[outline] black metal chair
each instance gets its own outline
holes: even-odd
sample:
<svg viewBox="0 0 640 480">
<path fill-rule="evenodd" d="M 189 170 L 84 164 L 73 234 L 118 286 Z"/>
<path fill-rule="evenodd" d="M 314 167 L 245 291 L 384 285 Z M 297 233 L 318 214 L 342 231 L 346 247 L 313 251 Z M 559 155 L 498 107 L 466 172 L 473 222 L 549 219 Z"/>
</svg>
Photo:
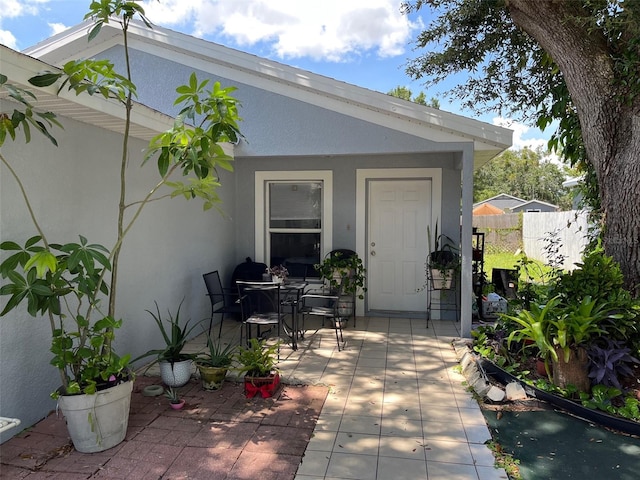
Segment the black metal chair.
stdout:
<svg viewBox="0 0 640 480">
<path fill-rule="evenodd" d="M 306 316 L 322 316 L 324 325 L 325 319 L 330 319 L 335 331 L 338 351 L 341 351 L 340 342 L 344 343 L 343 333 L 342 328 L 343 320 L 339 315 L 338 309 L 339 297 L 335 295 L 309 294 L 305 294 L 300 297 L 298 313 L 302 316 L 303 330 Z"/>
<path fill-rule="evenodd" d="M 207 289 L 207 294 L 211 303 L 211 315 L 209 329 L 209 335 L 210 337 L 214 317 L 217 313 L 221 315 L 219 331 L 218 337 L 220 338 L 224 321 L 225 315 L 234 315 L 240 318 L 241 312 L 241 308 L 238 302 L 238 295 L 237 290 L 233 289 L 223 288 L 219 273 L 217 270 L 202 275 Z"/>
<path fill-rule="evenodd" d="M 268 326 L 270 330 L 275 326 L 277 330 L 277 336 L 280 337 L 281 324 L 283 319 L 282 306 L 280 300 L 280 290 L 277 284 L 270 282 L 255 282 L 237 281 L 239 299 L 242 315 L 242 320 L 245 326 L 246 335 L 244 340 L 247 344 L 251 336 L 252 326 L 257 326 L 257 337 L 259 338 L 263 335 L 260 328 Z"/>
</svg>

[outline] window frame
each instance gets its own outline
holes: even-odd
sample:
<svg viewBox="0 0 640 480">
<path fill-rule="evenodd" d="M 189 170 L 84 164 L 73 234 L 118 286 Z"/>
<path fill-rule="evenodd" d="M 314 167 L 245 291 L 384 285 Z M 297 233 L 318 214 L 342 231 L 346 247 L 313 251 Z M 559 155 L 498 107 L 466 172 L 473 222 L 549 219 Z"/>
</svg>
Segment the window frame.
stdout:
<svg viewBox="0 0 640 480">
<path fill-rule="evenodd" d="M 268 200 L 269 191 L 268 186 L 269 182 L 322 182 L 321 236 L 321 258 L 332 248 L 333 192 L 333 172 L 329 170 L 315 170 L 313 171 L 255 171 L 255 249 L 254 256 L 257 262 L 267 263 L 270 258 L 270 250 L 268 212 Z"/>
</svg>

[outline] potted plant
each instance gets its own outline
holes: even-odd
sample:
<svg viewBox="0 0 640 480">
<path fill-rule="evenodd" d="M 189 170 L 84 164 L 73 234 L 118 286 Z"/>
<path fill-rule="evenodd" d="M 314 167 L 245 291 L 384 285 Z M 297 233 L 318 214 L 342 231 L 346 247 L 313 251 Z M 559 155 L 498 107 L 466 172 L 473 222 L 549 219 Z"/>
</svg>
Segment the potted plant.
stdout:
<svg viewBox="0 0 640 480">
<path fill-rule="evenodd" d="M 449 237 L 443 234 L 438 235 L 438 227 L 436 222 L 435 233 L 433 239 L 429 228 L 427 229 L 429 254 L 427 265 L 432 286 L 434 290 L 450 289 L 453 284 L 453 280 L 459 271 L 461 265 L 460 260 L 459 251 L 453 240 Z"/>
<path fill-rule="evenodd" d="M 611 316 L 607 303 L 599 303 L 587 296 L 578 303 L 562 304 L 559 295 L 548 301 L 543 308 L 532 303 L 530 310 L 523 310 L 516 316 L 503 315 L 503 317 L 516 323 L 520 328 L 512 331 L 508 338 L 509 346 L 513 340 L 524 342 L 525 346 L 527 341 L 537 346 L 540 357 L 544 360 L 547 374 L 557 386 L 564 388 L 572 384 L 580 391 L 588 392 L 590 388 L 590 381 L 588 377 L 588 367 L 589 363 L 586 346 L 605 332 L 600 326 Z M 548 362 L 551 361 L 552 370 Z"/>
<path fill-rule="evenodd" d="M 365 285 L 366 277 L 366 270 L 362 261 L 357 255 L 346 255 L 341 252 L 336 252 L 328 256 L 319 264 L 315 264 L 314 267 L 319 274 L 321 279 L 327 284 L 331 290 L 342 295 L 354 295 L 361 299 L 365 298 L 363 293 L 367 290 Z"/>
<path fill-rule="evenodd" d="M 355 310 L 355 298 L 364 299 L 364 294 L 367 290 L 365 283 L 366 281 L 366 269 L 361 259 L 355 253 L 351 255 L 344 254 L 339 251 L 335 251 L 325 257 L 323 261 L 319 264 L 313 266 L 319 274 L 321 279 L 328 286 L 331 293 L 339 296 L 338 303 L 338 312 L 341 320 L 351 317 Z"/>
<path fill-rule="evenodd" d="M 184 353 L 183 350 L 191 333 L 198 325 L 189 326 L 190 320 L 187 320 L 182 326 L 180 323 L 180 310 L 184 300 L 182 300 L 174 316 L 170 311 L 167 318 L 163 318 L 156 301 L 156 313 L 146 310 L 152 317 L 158 327 L 165 342 L 165 347 L 160 349 L 153 349 L 148 351 L 135 359 L 136 361 L 151 355 L 156 355 L 156 359 L 146 368 L 148 368 L 157 362 L 160 368 L 161 377 L 164 383 L 170 387 L 179 387 L 185 385 L 189 380 L 191 376 L 192 366 L 194 355 Z M 169 326 L 165 328 L 165 323 Z"/>
<path fill-rule="evenodd" d="M 230 96 L 231 88 L 206 89 L 207 82 L 199 82 L 193 73 L 187 85 L 180 87 L 178 101 L 183 107 L 172 128 L 152 139 L 143 162 L 157 156 L 159 178 L 140 201 L 125 202 L 127 178 L 126 168 L 129 163 L 129 133 L 124 134 L 119 166 L 119 196 L 114 246 L 110 250 L 101 245 L 91 244 L 81 235 L 79 243 L 74 241 L 60 244 L 51 243 L 38 221 L 26 186 L 9 159 L 0 152 L 0 164 L 17 183 L 37 233 L 22 245 L 13 241 L 2 242 L 0 248 L 13 252 L 0 266 L 3 283 L 0 294 L 11 296 L 0 315 L 5 315 L 24 303 L 30 316 L 46 316 L 52 334 L 52 364 L 60 370 L 61 386 L 53 394 L 65 416 L 74 446 L 80 452 L 97 452 L 113 447 L 124 439 L 127 428 L 131 392 L 133 388 L 132 376 L 128 369 L 129 355 L 117 356 L 112 346 L 116 330 L 122 323 L 116 315 L 116 296 L 120 253 L 125 237 L 147 204 L 164 196 L 157 191 L 168 186 L 174 190 L 169 196 L 201 197 L 209 208 L 219 201 L 211 174 L 219 166 L 230 169 L 228 157 L 218 143 L 238 140 L 237 101 Z M 35 87 L 49 87 L 58 81 L 59 91 L 66 87 L 75 93 L 102 96 L 121 106 L 125 116 L 123 131 L 130 132 L 135 87 L 130 78 L 116 73 L 111 63 L 100 60 L 69 61 L 60 69 L 44 72 L 28 80 Z M 54 113 L 38 110 L 36 93 L 7 84 L 7 77 L 0 73 L 0 87 L 16 102 L 13 112 L 0 114 L 6 121 L 0 122 L 0 146 L 22 130 L 27 144 L 31 139 L 31 131 L 37 131 L 57 146 L 50 129 L 61 126 Z M 101 2 L 92 2 L 85 18 L 95 20 L 88 40 L 98 35 L 103 23 L 118 21 L 125 36 L 130 22 L 136 15 L 151 27 L 139 5 L 121 0 L 109 0 Z M 186 183 L 169 180 L 176 171 L 188 178 Z M 56 225 L 56 231 L 65 231 L 66 225 Z M 125 62 L 130 73 L 129 55 L 125 54 Z"/>
<path fill-rule="evenodd" d="M 178 391 L 172 387 L 168 388 L 170 389 L 166 389 L 164 394 L 170 401 L 170 405 L 172 409 L 177 410 L 182 409 L 185 404 L 185 400 L 180 398 Z"/>
<path fill-rule="evenodd" d="M 280 383 L 280 378 L 279 373 L 275 366 L 277 362 L 277 353 L 279 346 L 278 344 L 268 345 L 264 339 L 260 341 L 255 338 L 251 338 L 246 346 L 240 346 L 235 354 L 235 359 L 239 365 L 238 370 L 240 374 L 245 373 L 244 380 L 245 394 L 250 399 L 259 393 L 264 399 L 273 396 Z"/>
<path fill-rule="evenodd" d="M 216 390 L 221 387 L 232 362 L 235 349 L 234 345 L 229 344 L 223 346 L 220 341 L 216 342 L 208 335 L 207 347 L 209 351 L 198 354 L 195 358 L 196 367 L 197 367 L 202 381 L 202 385 L 205 390 Z"/>
<path fill-rule="evenodd" d="M 289 274 L 289 273 L 286 267 L 282 265 L 278 265 L 273 267 L 267 267 L 266 272 L 269 275 L 271 275 L 272 280 L 274 283 L 283 284 L 286 280 Z"/>
</svg>

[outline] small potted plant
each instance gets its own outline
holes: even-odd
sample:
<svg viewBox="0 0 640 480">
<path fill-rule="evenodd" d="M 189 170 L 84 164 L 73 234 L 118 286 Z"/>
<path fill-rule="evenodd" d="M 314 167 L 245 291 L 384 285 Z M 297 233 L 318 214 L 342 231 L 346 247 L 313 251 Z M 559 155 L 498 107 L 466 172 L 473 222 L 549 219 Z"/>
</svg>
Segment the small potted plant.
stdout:
<svg viewBox="0 0 640 480">
<path fill-rule="evenodd" d="M 251 398 L 258 394 L 265 398 L 271 397 L 276 391 L 280 383 L 280 378 L 279 373 L 275 366 L 277 362 L 277 352 L 280 344 L 267 345 L 266 340 L 259 341 L 255 338 L 251 338 L 247 346 L 240 346 L 234 356 L 239 365 L 238 371 L 245 374 L 244 379 L 245 393 L 247 398 Z"/>
<path fill-rule="evenodd" d="M 276 266 L 267 268 L 266 271 L 267 274 L 271 275 L 272 281 L 275 283 L 283 284 L 286 280 L 289 274 L 289 273 L 286 267 L 282 265 L 278 265 Z"/>
<path fill-rule="evenodd" d="M 338 304 L 338 312 L 342 321 L 354 315 L 355 307 L 355 298 L 364 299 L 364 294 L 367 290 L 365 285 L 366 279 L 366 269 L 362 261 L 359 256 L 355 254 L 349 255 L 344 254 L 340 251 L 336 251 L 326 257 L 321 263 L 314 266 L 320 277 L 329 288 L 330 292 L 339 296 Z"/>
<path fill-rule="evenodd" d="M 175 410 L 182 409 L 185 404 L 185 400 L 180 398 L 178 391 L 172 387 L 166 389 L 164 395 L 166 397 L 169 399 L 171 408 Z"/>
<path fill-rule="evenodd" d="M 367 290 L 365 285 L 366 277 L 366 270 L 362 261 L 357 255 L 345 255 L 340 252 L 336 252 L 326 257 L 320 264 L 313 265 L 319 274 L 321 279 L 327 283 L 332 291 L 339 293 L 341 295 L 354 295 L 361 299 L 365 298 L 363 293 Z"/>
<path fill-rule="evenodd" d="M 195 358 L 195 362 L 201 377 L 202 385 L 205 390 L 216 390 L 221 387 L 232 362 L 235 346 L 230 344 L 224 346 L 219 342 L 214 341 L 209 335 L 207 343 L 208 351 L 198 354 Z"/>
<path fill-rule="evenodd" d="M 449 237 L 443 234 L 438 235 L 438 227 L 436 222 L 435 233 L 432 241 L 430 230 L 428 228 L 428 239 L 429 255 L 427 263 L 429 277 L 431 281 L 432 288 L 436 290 L 451 289 L 453 281 L 461 266 L 460 260 L 459 251 L 453 240 Z"/>
<path fill-rule="evenodd" d="M 148 351 L 134 360 L 137 360 L 155 354 L 157 357 L 147 368 L 158 362 L 160 367 L 160 371 L 163 382 L 170 387 L 179 387 L 185 385 L 190 379 L 194 355 L 183 353 L 183 350 L 191 333 L 198 325 L 189 326 L 190 320 L 186 321 L 182 327 L 180 324 L 180 309 L 184 300 L 180 304 L 175 315 L 169 314 L 167 319 L 163 319 L 156 301 L 156 313 L 146 310 L 152 317 L 159 328 L 166 345 L 161 349 L 153 349 Z M 164 327 L 166 322 L 169 328 Z"/>
</svg>

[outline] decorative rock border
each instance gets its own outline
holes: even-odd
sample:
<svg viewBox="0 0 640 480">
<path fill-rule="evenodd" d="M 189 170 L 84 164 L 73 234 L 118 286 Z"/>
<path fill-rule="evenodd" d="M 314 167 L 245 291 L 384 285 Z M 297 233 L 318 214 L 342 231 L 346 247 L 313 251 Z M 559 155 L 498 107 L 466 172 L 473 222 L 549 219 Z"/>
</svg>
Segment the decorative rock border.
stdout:
<svg viewBox="0 0 640 480">
<path fill-rule="evenodd" d="M 613 416 L 601 411 L 587 408 L 573 401 L 541 390 L 523 382 L 488 360 L 472 352 L 467 340 L 454 341 L 453 346 L 462 368 L 462 372 L 469 384 L 479 396 L 486 398 L 494 402 L 500 402 L 505 400 L 518 400 L 530 397 L 544 401 L 553 406 L 564 410 L 584 420 L 596 423 L 602 426 L 640 437 L 640 423 L 622 418 Z M 505 390 L 490 383 L 489 377 L 506 386 Z"/>
</svg>

